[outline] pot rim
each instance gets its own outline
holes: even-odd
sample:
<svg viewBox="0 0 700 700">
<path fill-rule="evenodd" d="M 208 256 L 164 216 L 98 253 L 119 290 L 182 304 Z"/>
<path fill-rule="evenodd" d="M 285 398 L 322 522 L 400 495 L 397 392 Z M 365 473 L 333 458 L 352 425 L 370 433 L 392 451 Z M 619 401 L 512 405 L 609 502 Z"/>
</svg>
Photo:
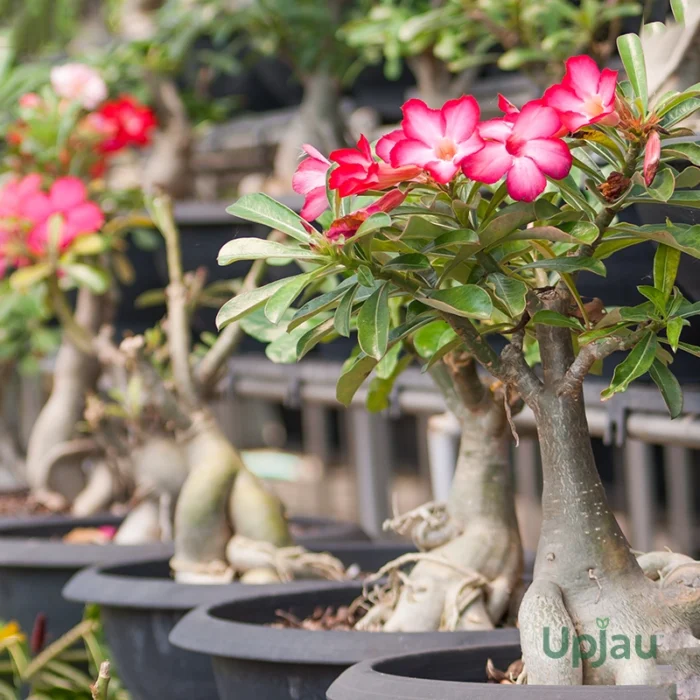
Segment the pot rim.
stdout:
<svg viewBox="0 0 700 700">
<path fill-rule="evenodd" d="M 95 566 L 80 571 L 72 577 L 63 590 L 63 597 L 74 602 L 93 603 L 116 608 L 189 611 L 199 606 L 208 605 L 261 594 L 261 586 L 236 583 L 222 584 L 190 584 L 153 576 L 135 576 L 128 571 L 130 567 L 152 563 L 167 565 L 170 557 L 160 556 L 144 556 L 121 562 Z M 387 541 L 380 542 L 359 541 L 355 542 L 324 543 L 315 548 L 322 551 L 330 551 L 337 556 L 347 553 L 351 555 L 364 549 L 379 551 L 385 550 L 395 556 L 404 550 L 411 550 L 411 545 L 407 543 Z M 347 585 L 347 582 L 308 580 L 276 584 L 264 584 L 264 592 L 278 591 L 279 593 L 328 586 L 335 587 Z"/>
<path fill-rule="evenodd" d="M 614 700 L 670 700 L 669 688 L 646 686 L 580 686 L 508 685 L 427 679 L 396 675 L 381 669 L 384 665 L 401 661 L 408 667 L 417 662 L 424 666 L 427 657 L 444 657 L 470 648 L 460 645 L 451 648 L 435 649 L 424 652 L 389 656 L 366 660 L 347 669 L 336 679 L 327 692 L 327 700 L 358 700 L 362 698 L 372 698 L 388 700 L 427 700 L 438 697 L 442 700 L 464 700 L 468 693 L 469 700 L 579 700 Z M 484 664 L 494 650 L 512 647 L 516 654 L 520 652 L 519 644 L 504 640 L 475 646 L 483 646 Z"/>
<path fill-rule="evenodd" d="M 270 591 L 255 593 L 223 603 L 195 608 L 181 619 L 168 637 L 174 646 L 190 651 L 222 658 L 252 660 L 274 663 L 345 666 L 390 654 L 397 655 L 420 649 L 450 648 L 460 644 L 467 648 L 491 643 L 518 643 L 519 633 L 517 629 L 482 631 L 397 633 L 353 631 L 316 631 L 272 628 L 266 625 L 221 619 L 220 614 L 253 609 L 273 596 L 280 597 L 274 607 L 283 609 L 300 602 L 311 605 L 347 604 L 362 592 L 362 585 L 358 583 L 318 587 L 308 587 L 302 590 L 278 592 Z"/>
</svg>

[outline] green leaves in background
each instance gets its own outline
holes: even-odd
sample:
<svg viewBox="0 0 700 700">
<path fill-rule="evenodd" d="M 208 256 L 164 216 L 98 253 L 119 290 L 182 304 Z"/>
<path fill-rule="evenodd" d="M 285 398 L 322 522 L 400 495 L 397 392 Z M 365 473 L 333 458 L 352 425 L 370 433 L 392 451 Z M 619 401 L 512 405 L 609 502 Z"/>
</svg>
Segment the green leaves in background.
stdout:
<svg viewBox="0 0 700 700">
<path fill-rule="evenodd" d="M 641 41 L 639 36 L 635 34 L 626 34 L 618 37 L 617 42 L 618 49 L 626 71 L 628 79 L 632 85 L 636 96 L 640 98 L 643 110 L 646 114 L 648 107 L 648 93 L 646 68 Z"/>
<path fill-rule="evenodd" d="M 680 261 L 680 251 L 667 245 L 661 244 L 658 247 L 654 257 L 653 268 L 654 287 L 663 294 L 664 299 L 668 299 L 673 289 Z"/>
<path fill-rule="evenodd" d="M 363 305 L 357 318 L 358 340 L 361 349 L 369 356 L 379 360 L 383 357 L 387 349 L 390 321 L 389 302 L 389 293 L 390 287 L 389 283 L 384 283 L 376 290 Z"/>
<path fill-rule="evenodd" d="M 419 298 L 423 303 L 436 309 L 467 318 L 489 319 L 493 312 L 493 302 L 486 291 L 474 284 L 466 284 L 432 292 L 427 296 Z"/>
<path fill-rule="evenodd" d="M 217 261 L 220 266 L 228 265 L 238 261 L 275 258 L 280 259 L 312 260 L 318 257 L 311 249 L 293 246 L 262 238 L 242 238 L 230 241 L 223 246 L 218 255 Z"/>
<path fill-rule="evenodd" d="M 649 369 L 649 373 L 652 379 L 657 385 L 668 408 L 672 419 L 677 417 L 682 413 L 683 407 L 683 395 L 681 387 L 678 381 L 669 368 L 656 358 Z"/>
<path fill-rule="evenodd" d="M 226 209 L 228 213 L 245 220 L 265 225 L 282 232 L 301 242 L 309 242 L 310 236 L 303 220 L 292 210 L 265 194 L 257 193 L 242 196 L 233 204 Z"/>
<path fill-rule="evenodd" d="M 655 359 L 659 340 L 654 332 L 648 331 L 624 359 L 615 369 L 612 381 L 609 387 L 601 393 L 601 398 L 605 400 L 609 399 L 616 393 L 625 391 L 633 380 L 648 372 Z"/>
</svg>

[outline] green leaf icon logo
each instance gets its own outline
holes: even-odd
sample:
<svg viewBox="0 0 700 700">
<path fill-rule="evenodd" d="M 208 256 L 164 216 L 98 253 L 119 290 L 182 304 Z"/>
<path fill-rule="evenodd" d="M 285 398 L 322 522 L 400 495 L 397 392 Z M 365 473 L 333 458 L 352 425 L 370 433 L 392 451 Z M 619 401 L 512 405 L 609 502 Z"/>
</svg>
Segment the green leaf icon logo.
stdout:
<svg viewBox="0 0 700 700">
<path fill-rule="evenodd" d="M 596 620 L 598 628 L 602 630 L 604 630 L 608 627 L 610 620 L 609 618 L 597 618 Z"/>
</svg>

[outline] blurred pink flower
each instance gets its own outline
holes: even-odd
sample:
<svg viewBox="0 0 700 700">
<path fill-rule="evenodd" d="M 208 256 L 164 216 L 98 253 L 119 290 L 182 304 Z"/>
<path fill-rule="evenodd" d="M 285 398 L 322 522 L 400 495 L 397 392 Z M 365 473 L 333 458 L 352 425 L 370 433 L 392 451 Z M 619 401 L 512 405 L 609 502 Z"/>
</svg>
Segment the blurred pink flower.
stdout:
<svg viewBox="0 0 700 700">
<path fill-rule="evenodd" d="M 70 100 L 79 102 L 85 108 L 89 110 L 94 109 L 107 98 L 107 87 L 99 72 L 89 66 L 79 63 L 68 63 L 63 65 L 52 68 L 50 78 L 53 89 L 58 96 Z"/>
<path fill-rule="evenodd" d="M 615 109 L 615 91 L 618 72 L 607 68 L 601 71 L 591 57 L 584 55 L 570 57 L 566 62 L 566 73 L 561 83 L 548 88 L 544 93 L 543 100 L 547 106 L 557 110 L 565 127 L 572 132 L 582 127 L 596 123 L 613 126 L 618 123 L 619 117 Z"/>
<path fill-rule="evenodd" d="M 473 180 L 492 185 L 506 175 L 507 190 L 512 199 L 531 202 L 543 192 L 546 186 L 546 175 L 558 180 L 567 176 L 572 164 L 572 156 L 566 144 L 556 136 L 560 129 L 561 123 L 556 111 L 538 101 L 527 103 L 512 122 L 505 119 L 491 119 L 479 125 L 479 133 L 485 142 L 483 149 L 465 159 L 462 165 L 464 173 Z"/>
<path fill-rule="evenodd" d="M 68 176 L 57 179 L 52 185 L 48 193 L 39 192 L 26 200 L 24 205 L 25 216 L 37 224 L 28 237 L 28 247 L 36 256 L 45 253 L 49 237 L 49 228 L 52 221 L 58 218 L 60 225 L 59 249 L 63 252 L 77 237 L 98 232 L 104 223 L 104 214 L 98 205 L 88 199 L 87 187 L 80 179 Z"/>
<path fill-rule="evenodd" d="M 37 174 L 32 174 L 20 179 L 8 180 L 0 190 L 0 277 L 4 276 L 7 269 L 11 267 L 19 267 L 28 263 L 26 244 L 26 238 L 37 223 L 28 214 L 28 203 L 41 192 L 41 177 Z"/>
<path fill-rule="evenodd" d="M 331 162 L 322 155 L 319 151 L 309 144 L 304 144 L 303 149 L 308 157 L 301 161 L 293 177 L 292 184 L 293 190 L 297 193 L 305 196 L 305 201 L 300 213 L 301 217 L 308 221 L 314 221 L 329 207 L 326 190 L 326 178 L 328 170 L 331 166 Z"/>
</svg>

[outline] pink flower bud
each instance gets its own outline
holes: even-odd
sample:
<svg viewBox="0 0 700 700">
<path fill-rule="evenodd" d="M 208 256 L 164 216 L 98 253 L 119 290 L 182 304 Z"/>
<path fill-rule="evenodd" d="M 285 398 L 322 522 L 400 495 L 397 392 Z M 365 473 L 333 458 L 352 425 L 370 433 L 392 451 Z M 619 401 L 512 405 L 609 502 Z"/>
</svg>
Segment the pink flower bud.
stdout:
<svg viewBox="0 0 700 700">
<path fill-rule="evenodd" d="M 657 131 L 653 131 L 650 135 L 646 144 L 644 159 L 644 165 L 643 170 L 644 180 L 647 187 L 651 186 L 655 178 L 659 165 L 661 153 L 661 144 L 660 137 Z"/>
</svg>

